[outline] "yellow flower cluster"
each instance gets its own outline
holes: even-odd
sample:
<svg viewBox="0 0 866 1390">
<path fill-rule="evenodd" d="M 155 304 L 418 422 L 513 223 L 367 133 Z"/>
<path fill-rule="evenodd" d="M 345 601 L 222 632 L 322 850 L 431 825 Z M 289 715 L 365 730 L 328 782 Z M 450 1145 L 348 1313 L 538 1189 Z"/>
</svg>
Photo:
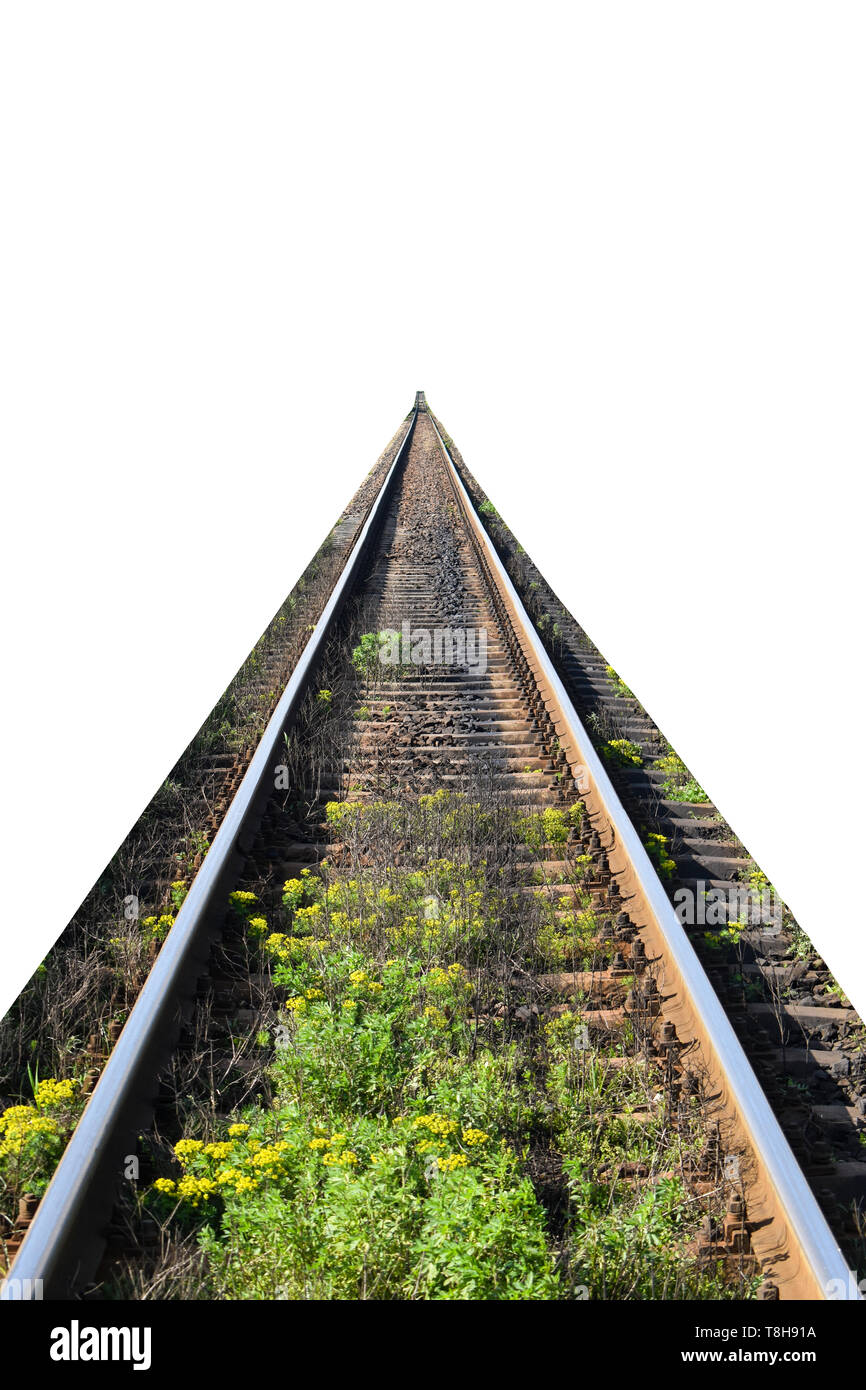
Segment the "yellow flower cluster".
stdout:
<svg viewBox="0 0 866 1390">
<path fill-rule="evenodd" d="M 349 1166 L 355 1166 L 359 1161 L 354 1151 L 343 1149 L 347 1136 L 345 1132 L 334 1132 L 329 1138 L 324 1136 L 321 1125 L 314 1126 L 319 1132 L 317 1136 L 309 1142 L 308 1147 L 315 1152 L 321 1152 L 324 1165 L 332 1166 L 342 1164 Z"/>
<path fill-rule="evenodd" d="M 471 1147 L 481 1145 L 487 1143 L 489 1138 L 488 1134 L 476 1128 L 467 1128 L 462 1133 L 462 1141 Z"/>
<path fill-rule="evenodd" d="M 175 919 L 171 914 L 163 914 L 158 917 L 154 915 L 148 916 L 142 919 L 141 925 L 156 939 L 163 939 L 173 924 Z"/>
<path fill-rule="evenodd" d="M 364 969 L 356 969 L 349 974 L 350 987 L 358 994 L 375 995 L 381 993 L 383 988 L 382 984 L 371 979 Z"/>
<path fill-rule="evenodd" d="M 220 1161 L 226 1158 L 232 1153 L 236 1146 L 233 1141 L 222 1141 L 206 1144 L 203 1150 L 204 1154 L 210 1157 Z"/>
<path fill-rule="evenodd" d="M 229 896 L 229 901 L 232 906 L 242 911 L 249 909 L 257 902 L 257 897 L 255 893 L 243 890 L 235 890 Z"/>
<path fill-rule="evenodd" d="M 293 878 L 286 881 L 283 886 L 283 902 L 286 907 L 293 908 L 297 907 L 303 900 L 305 889 L 305 885 L 299 878 Z"/>
<path fill-rule="evenodd" d="M 438 1167 L 441 1172 L 452 1172 L 459 1168 L 468 1166 L 468 1160 L 466 1156 L 462 1154 L 452 1154 L 444 1158 L 438 1159 Z"/>
<path fill-rule="evenodd" d="M 236 1193 L 242 1193 L 255 1190 L 260 1184 L 260 1180 L 251 1176 L 243 1174 L 233 1175 L 234 1179 L 234 1188 Z M 224 1180 L 228 1181 L 227 1173 Z"/>
<path fill-rule="evenodd" d="M 182 1139 L 175 1144 L 174 1149 L 174 1153 L 176 1157 L 182 1164 L 202 1151 L 204 1147 L 203 1141 L 192 1139 Z"/>
<path fill-rule="evenodd" d="M 53 1108 L 67 1104 L 74 1099 L 77 1084 L 73 1079 L 58 1080 L 51 1078 L 47 1078 L 37 1084 L 34 1094 L 35 1105 L 39 1108 Z"/>
<path fill-rule="evenodd" d="M 239 1122 L 229 1126 L 230 1139 L 206 1144 L 196 1139 L 182 1139 L 175 1145 L 174 1153 L 183 1166 L 200 1155 L 220 1165 L 213 1176 L 197 1176 L 189 1172 L 176 1182 L 167 1178 L 156 1179 L 153 1189 L 161 1194 L 173 1196 L 196 1207 L 201 1201 L 226 1188 L 240 1194 L 257 1190 L 264 1178 L 285 1177 L 284 1156 L 293 1146 L 286 1140 L 279 1140 L 271 1144 L 263 1144 L 260 1139 L 248 1138 L 250 1124 Z M 223 1162 L 231 1156 L 237 1156 L 239 1166 L 225 1166 Z M 245 1139 L 245 1147 L 240 1147 L 238 1142 Z M 346 1136 L 334 1136 L 342 1140 Z"/>
<path fill-rule="evenodd" d="M 303 996 L 294 996 L 286 1001 L 285 1007 L 290 1011 L 297 1014 L 307 1011 L 307 999 Z"/>
<path fill-rule="evenodd" d="M 322 911 L 319 904 L 314 904 L 307 907 L 300 907 L 295 910 L 295 924 L 302 925 L 313 926 L 317 925 L 322 915 Z"/>
<path fill-rule="evenodd" d="M 0 1116 L 0 1157 L 20 1155 L 28 1139 L 35 1135 L 55 1136 L 61 1132 L 57 1119 L 49 1115 L 40 1114 L 34 1107 L 27 1105 L 8 1107 Z"/>
<path fill-rule="evenodd" d="M 425 1128 L 433 1135 L 446 1136 L 456 1131 L 457 1127 L 456 1122 L 443 1115 L 433 1112 L 433 1113 L 416 1117 L 412 1122 L 412 1127 L 416 1129 Z"/>
<path fill-rule="evenodd" d="M 161 1178 L 156 1180 L 153 1185 L 154 1189 L 165 1195 L 176 1196 L 179 1201 L 187 1202 L 194 1208 L 198 1207 L 202 1199 L 206 1200 L 217 1192 L 218 1186 L 215 1180 L 208 1178 L 199 1178 L 192 1175 L 186 1175 L 176 1183 L 170 1179 Z"/>
<path fill-rule="evenodd" d="M 328 947 L 330 943 L 325 938 L 288 936 L 282 933 L 272 933 L 264 943 L 265 950 L 282 962 L 289 963 L 295 958 L 308 956 Z"/>
<path fill-rule="evenodd" d="M 252 1159 L 253 1167 L 261 1169 L 272 1169 L 281 1168 L 283 1155 L 290 1147 L 287 1141 L 279 1141 L 269 1146 L 264 1146 L 255 1153 Z"/>
<path fill-rule="evenodd" d="M 0 1115 L 0 1157 L 19 1156 L 28 1140 L 35 1136 L 55 1137 L 62 1132 L 61 1123 L 54 1115 L 43 1113 L 67 1107 L 74 1102 L 79 1082 L 71 1079 L 46 1078 L 36 1084 L 34 1095 L 34 1104 L 15 1105 L 7 1108 Z"/>
<path fill-rule="evenodd" d="M 202 1197 L 206 1198 L 215 1194 L 217 1190 L 217 1184 L 215 1180 L 204 1177 L 196 1177 L 192 1175 L 186 1175 L 178 1181 L 177 1189 L 179 1196 L 185 1200 L 190 1200 L 196 1206 Z"/>
<path fill-rule="evenodd" d="M 436 1025 L 441 1026 L 447 1024 L 448 1021 L 446 1016 L 437 1006 L 427 1005 L 424 1010 L 424 1016 Z"/>
</svg>

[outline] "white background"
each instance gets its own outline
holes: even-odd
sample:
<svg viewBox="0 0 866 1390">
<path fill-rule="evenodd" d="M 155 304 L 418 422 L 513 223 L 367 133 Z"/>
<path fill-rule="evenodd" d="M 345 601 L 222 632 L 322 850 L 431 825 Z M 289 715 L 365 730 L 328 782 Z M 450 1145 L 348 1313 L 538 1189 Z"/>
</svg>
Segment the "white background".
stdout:
<svg viewBox="0 0 866 1390">
<path fill-rule="evenodd" d="M 4 6 L 0 23 L 2 446 L 5 466 L 3 851 L 2 1010 L 50 946 L 211 707 L 422 387 L 482 484 L 557 591 L 651 712 L 788 901 L 862 1011 L 866 1011 L 866 966 L 860 894 L 865 791 L 861 599 L 864 337 L 864 14 L 861 4 L 490 4 L 82 3 Z"/>
</svg>

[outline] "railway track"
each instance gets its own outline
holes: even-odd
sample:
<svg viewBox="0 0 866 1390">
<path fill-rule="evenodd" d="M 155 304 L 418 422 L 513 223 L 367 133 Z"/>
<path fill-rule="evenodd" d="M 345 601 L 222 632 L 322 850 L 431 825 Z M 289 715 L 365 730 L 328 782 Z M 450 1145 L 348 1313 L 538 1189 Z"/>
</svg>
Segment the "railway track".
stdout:
<svg viewBox="0 0 866 1390">
<path fill-rule="evenodd" d="M 695 1263 L 734 1287 L 767 1298 L 856 1298 L 856 1283 L 802 1165 L 798 1162 L 721 1000 L 683 929 L 639 832 L 640 807 L 625 803 L 577 710 L 589 682 L 601 678 L 594 652 L 548 649 L 479 516 L 477 489 L 419 392 L 402 443 L 367 513 L 330 598 L 290 679 L 35 1214 L 28 1212 L 4 1297 L 19 1297 L 39 1279 L 47 1298 L 92 1291 L 121 1256 L 109 1240 L 111 1219 L 142 1134 L 161 1113 L 159 1079 L 183 1048 L 205 988 L 211 1005 L 222 989 L 220 1036 L 232 1034 L 241 1015 L 260 1022 L 243 985 L 246 929 L 225 910 L 233 891 L 272 904 L 279 887 L 344 873 L 410 872 L 420 847 L 430 851 L 430 816 L 446 850 L 448 826 L 471 822 L 466 866 L 496 872 L 510 888 L 499 909 L 527 921 L 558 943 L 581 928 L 581 947 L 545 954 L 521 940 L 474 984 L 471 1055 L 484 1039 L 536 1037 L 574 1027 L 584 1069 L 587 1054 L 603 1058 L 607 1073 L 640 1073 L 651 1101 L 614 1115 L 625 1133 L 662 1122 L 667 1143 L 680 1136 L 684 1204 L 703 1204 L 707 1214 L 691 1245 Z M 532 1140 L 523 1156 L 554 1227 L 563 1217 L 570 1189 L 547 1144 Z M 645 1192 L 663 1177 L 637 1162 L 595 1166 L 595 1179 Z M 354 655 L 351 681 L 338 688 L 347 640 Z M 217 1108 L 227 1121 L 238 1106 L 229 1086 Z M 435 926 L 445 909 L 435 891 L 425 898 Z"/>
</svg>

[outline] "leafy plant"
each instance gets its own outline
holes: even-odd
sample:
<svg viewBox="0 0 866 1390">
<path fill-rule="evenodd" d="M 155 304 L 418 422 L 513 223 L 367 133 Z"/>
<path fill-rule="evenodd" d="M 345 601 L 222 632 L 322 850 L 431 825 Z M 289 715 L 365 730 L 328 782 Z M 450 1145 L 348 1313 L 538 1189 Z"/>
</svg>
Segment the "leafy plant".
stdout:
<svg viewBox="0 0 866 1390">
<path fill-rule="evenodd" d="M 633 697 L 633 692 L 618 675 L 612 666 L 606 665 L 605 669 L 607 677 L 617 696 L 622 697 Z"/>
<path fill-rule="evenodd" d="M 706 803 L 709 799 L 705 791 L 693 777 L 680 757 L 671 749 L 652 763 L 655 769 L 662 771 L 665 775 L 661 785 L 668 800 L 691 803 Z"/>
<path fill-rule="evenodd" d="M 369 679 L 380 665 L 380 655 L 383 643 L 387 638 L 385 633 L 368 632 L 363 634 L 352 652 L 352 662 L 356 670 L 362 676 Z"/>
<path fill-rule="evenodd" d="M 602 748 L 603 756 L 610 762 L 620 767 L 641 766 L 643 762 L 643 756 L 640 746 L 628 738 L 616 738 L 606 742 Z"/>
<path fill-rule="evenodd" d="M 188 894 L 189 890 L 187 882 L 182 879 L 173 881 L 170 888 L 170 895 L 171 901 L 176 911 L 179 911 Z"/>
<path fill-rule="evenodd" d="M 655 866 L 660 877 L 668 880 L 672 878 L 676 870 L 676 863 L 668 854 L 669 837 L 659 833 L 649 833 L 646 838 L 644 843 L 650 858 Z"/>
<path fill-rule="evenodd" d="M 33 1103 L 8 1106 L 0 1115 L 0 1178 L 5 1189 L 15 1194 L 32 1193 L 40 1196 L 47 1186 L 73 1124 L 83 1105 L 79 1083 L 75 1078 L 38 1080 L 38 1069 L 27 1068 L 33 1095 Z"/>
</svg>

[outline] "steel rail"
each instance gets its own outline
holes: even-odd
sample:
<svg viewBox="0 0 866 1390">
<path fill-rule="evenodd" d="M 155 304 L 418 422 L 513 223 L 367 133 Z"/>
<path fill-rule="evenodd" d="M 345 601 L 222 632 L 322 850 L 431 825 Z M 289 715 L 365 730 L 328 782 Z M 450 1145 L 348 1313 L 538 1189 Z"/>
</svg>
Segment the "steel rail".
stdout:
<svg viewBox="0 0 866 1390">
<path fill-rule="evenodd" d="M 460 503 L 522 637 L 535 662 L 563 724 L 572 755 L 570 760 L 594 789 L 608 821 L 637 876 L 645 900 L 706 1037 L 710 1042 L 745 1130 L 774 1191 L 778 1205 L 810 1268 L 815 1298 L 860 1299 L 856 1277 L 849 1268 L 713 988 L 663 888 L 654 867 L 519 596 L 478 514 L 432 416 L 430 416 Z"/>
<path fill-rule="evenodd" d="M 64 1298 L 95 1273 L 105 1244 L 103 1229 L 111 1214 L 138 1131 L 149 1117 L 158 1088 L 158 1076 L 180 1034 L 184 1004 L 189 1005 L 196 980 L 207 961 L 210 945 L 225 915 L 227 895 L 239 874 L 274 786 L 274 768 L 284 731 L 295 715 L 322 654 L 333 623 L 357 579 L 391 495 L 396 474 L 409 450 L 417 417 L 415 409 L 402 442 L 321 615 L 299 659 L 191 888 L 164 942 L 32 1220 L 5 1281 L 0 1284 L 0 1299 Z"/>
</svg>

